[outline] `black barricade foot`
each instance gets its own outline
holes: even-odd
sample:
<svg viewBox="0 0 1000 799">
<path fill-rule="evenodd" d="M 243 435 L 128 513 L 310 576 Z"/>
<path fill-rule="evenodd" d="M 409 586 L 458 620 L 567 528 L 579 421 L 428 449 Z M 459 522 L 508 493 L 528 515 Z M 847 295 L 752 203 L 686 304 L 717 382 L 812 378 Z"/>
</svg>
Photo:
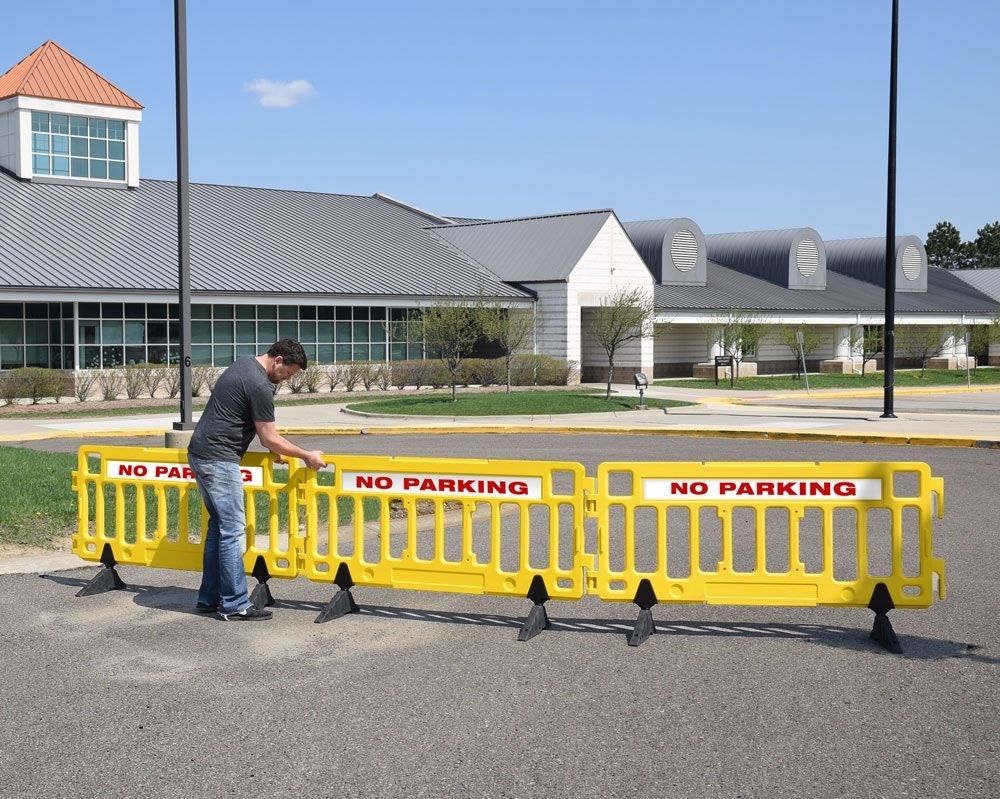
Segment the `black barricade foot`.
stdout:
<svg viewBox="0 0 1000 799">
<path fill-rule="evenodd" d="M 270 577 L 266 562 L 262 556 L 258 556 L 256 560 L 251 575 L 259 582 L 250 595 L 250 600 L 253 605 L 259 609 L 274 605 L 275 601 L 267 584 Z"/>
<path fill-rule="evenodd" d="M 315 619 L 313 623 L 322 623 L 339 618 L 349 613 L 359 613 L 359 608 L 350 591 L 354 584 L 350 571 L 346 563 L 340 563 L 333 583 L 338 586 L 338 591 Z"/>
<path fill-rule="evenodd" d="M 114 590 L 120 590 L 128 588 L 115 569 L 117 563 L 109 544 L 104 544 L 100 561 L 105 567 L 86 584 L 75 596 L 80 597 L 102 593 Z"/>
<path fill-rule="evenodd" d="M 868 606 L 876 614 L 870 637 L 890 652 L 896 654 L 901 654 L 903 651 L 887 615 L 889 611 L 895 607 L 888 589 L 884 583 L 877 583 Z"/>
<path fill-rule="evenodd" d="M 529 588 L 527 596 L 534 604 L 518 635 L 518 641 L 527 641 L 546 629 L 551 628 L 551 623 L 548 618 L 544 603 L 548 601 L 549 597 L 544 581 L 540 575 L 535 575 Z"/>
<path fill-rule="evenodd" d="M 628 642 L 629 646 L 638 646 L 648 639 L 655 629 L 651 608 L 657 603 L 656 595 L 649 580 L 644 578 L 640 582 L 633 603 L 639 606 L 640 611 Z"/>
</svg>

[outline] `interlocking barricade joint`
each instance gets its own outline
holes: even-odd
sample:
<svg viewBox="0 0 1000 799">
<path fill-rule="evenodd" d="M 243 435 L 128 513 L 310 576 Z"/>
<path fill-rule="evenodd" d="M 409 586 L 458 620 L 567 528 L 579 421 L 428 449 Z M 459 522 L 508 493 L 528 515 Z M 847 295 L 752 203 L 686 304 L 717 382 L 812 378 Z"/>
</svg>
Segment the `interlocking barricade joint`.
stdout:
<svg viewBox="0 0 1000 799">
<path fill-rule="evenodd" d="M 294 459 L 279 466 L 269 453 L 248 453 L 243 462 L 247 518 L 246 568 L 270 603 L 269 577 L 299 578 L 335 584 L 340 589 L 316 621 L 325 621 L 358 609 L 350 591 L 353 585 L 529 598 L 535 605 L 519 637 L 523 641 L 550 626 L 544 606 L 549 599 L 578 600 L 586 593 L 607 601 L 636 603 L 641 611 L 629 644 L 638 645 L 654 631 L 651 607 L 666 603 L 868 607 L 877 614 L 872 636 L 892 651 L 901 651 L 886 615 L 893 608 L 924 608 L 945 597 L 944 561 L 933 554 L 933 519 L 943 517 L 943 484 L 924 463 L 812 462 L 612 462 L 600 464 L 594 478 L 574 462 L 327 455 L 330 468 L 315 472 Z M 107 567 L 80 595 L 124 586 L 113 566 L 131 564 L 199 571 L 207 519 L 183 449 L 83 446 L 72 478 L 80 512 L 72 550 L 83 559 L 102 562 Z"/>
</svg>

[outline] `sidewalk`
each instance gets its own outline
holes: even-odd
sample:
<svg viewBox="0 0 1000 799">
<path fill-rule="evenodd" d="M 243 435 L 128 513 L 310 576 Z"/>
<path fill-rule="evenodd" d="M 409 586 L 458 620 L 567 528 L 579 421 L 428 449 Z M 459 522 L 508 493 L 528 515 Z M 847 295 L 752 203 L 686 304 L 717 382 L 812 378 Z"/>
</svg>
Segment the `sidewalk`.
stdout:
<svg viewBox="0 0 1000 799">
<path fill-rule="evenodd" d="M 474 417 L 383 416 L 351 411 L 346 406 L 363 398 L 326 405 L 279 405 L 277 412 L 278 430 L 289 435 L 389 434 L 442 432 L 571 433 L 576 431 L 659 435 L 710 435 L 769 438 L 1000 448 L 1000 386 L 965 389 L 895 389 L 892 401 L 893 418 L 885 418 L 885 399 L 882 391 L 859 393 L 831 391 L 764 394 L 760 392 L 649 387 L 643 396 L 695 403 L 685 407 L 566 415 Z M 103 418 L 41 418 L 31 415 L 0 417 L 0 442 L 8 444 L 55 438 L 88 439 L 123 437 L 151 437 L 150 446 L 164 446 L 166 434 L 180 418 L 179 412 L 169 415 L 137 414 Z M 638 391 L 630 385 L 613 386 L 616 393 L 639 401 Z M 595 392 L 604 391 L 604 386 L 591 385 Z"/>
</svg>

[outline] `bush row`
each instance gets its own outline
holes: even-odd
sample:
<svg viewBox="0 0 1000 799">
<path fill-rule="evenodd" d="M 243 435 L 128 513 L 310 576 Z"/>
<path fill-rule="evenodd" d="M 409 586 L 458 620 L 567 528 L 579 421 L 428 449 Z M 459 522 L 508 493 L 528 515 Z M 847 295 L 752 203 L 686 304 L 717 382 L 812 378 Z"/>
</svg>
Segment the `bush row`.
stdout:
<svg viewBox="0 0 1000 799">
<path fill-rule="evenodd" d="M 176 398 L 180 392 L 180 370 L 175 366 L 143 365 L 127 365 L 110 369 L 73 372 L 30 367 L 0 373 L 0 398 L 8 405 L 28 400 L 32 405 L 49 398 L 58 402 L 65 397 L 74 397 L 81 402 L 97 398 L 107 400 L 163 397 Z M 391 362 L 354 361 L 341 364 L 313 366 L 287 380 L 287 390 L 294 394 L 331 391 L 379 390 L 450 386 L 450 375 L 440 360 L 411 360 Z M 577 377 L 574 366 L 545 355 L 519 355 L 512 359 L 510 380 L 511 386 L 541 386 L 566 385 Z M 460 386 L 498 386 L 507 384 L 506 361 L 502 359 L 466 359 L 460 365 L 456 380 Z M 192 397 L 208 396 L 223 368 L 210 366 L 194 366 L 191 371 Z"/>
</svg>

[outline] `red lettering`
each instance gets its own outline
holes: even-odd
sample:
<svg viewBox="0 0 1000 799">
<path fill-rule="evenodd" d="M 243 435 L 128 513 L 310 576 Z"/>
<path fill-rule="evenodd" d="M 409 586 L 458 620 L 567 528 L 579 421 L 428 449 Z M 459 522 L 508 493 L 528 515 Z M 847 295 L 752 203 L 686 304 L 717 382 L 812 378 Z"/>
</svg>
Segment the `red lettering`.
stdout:
<svg viewBox="0 0 1000 799">
<path fill-rule="evenodd" d="M 735 491 L 738 485 L 734 482 L 729 482 L 725 481 L 720 483 L 719 489 L 721 494 L 726 494 Z"/>
<path fill-rule="evenodd" d="M 442 491 L 447 491 L 456 492 L 455 484 L 457 482 L 453 479 L 445 478 L 441 478 L 439 482 L 439 486 L 437 490 Z"/>
<path fill-rule="evenodd" d="M 523 481 L 512 481 L 510 484 L 510 493 L 519 496 L 526 496 L 529 491 L 527 483 Z"/>
<path fill-rule="evenodd" d="M 245 483 L 251 483 L 253 480 L 253 475 L 251 471 L 247 469 L 241 469 L 242 481 Z"/>
<path fill-rule="evenodd" d="M 834 484 L 834 492 L 839 496 L 855 496 L 857 492 L 857 487 L 855 483 L 847 481 L 841 481 Z"/>
<path fill-rule="evenodd" d="M 403 490 L 411 489 L 415 488 L 420 484 L 420 480 L 416 477 L 412 477 L 408 476 L 403 478 Z"/>
</svg>

